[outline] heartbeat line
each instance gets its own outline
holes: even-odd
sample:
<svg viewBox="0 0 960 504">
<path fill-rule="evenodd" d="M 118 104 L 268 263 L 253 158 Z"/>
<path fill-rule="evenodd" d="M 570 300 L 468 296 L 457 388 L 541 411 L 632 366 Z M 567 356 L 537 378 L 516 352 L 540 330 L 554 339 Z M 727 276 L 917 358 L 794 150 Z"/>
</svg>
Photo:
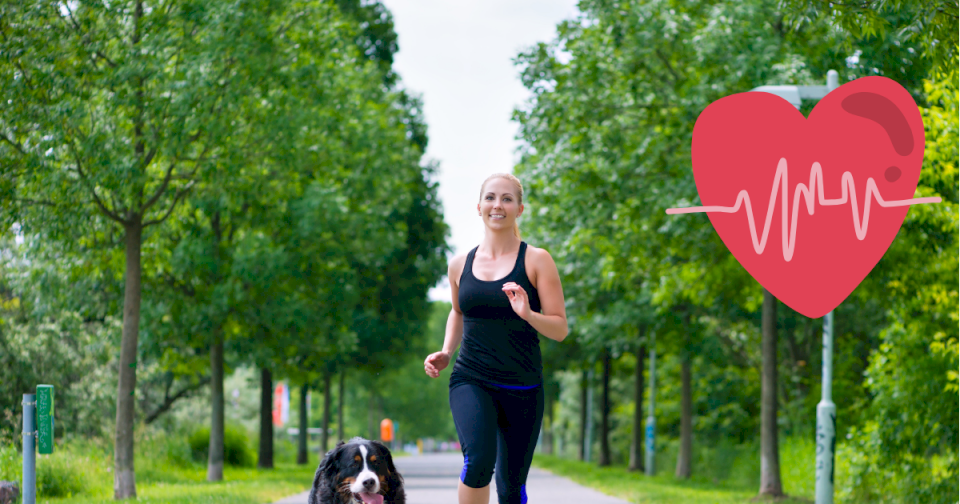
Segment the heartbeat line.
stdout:
<svg viewBox="0 0 960 504">
<path fill-rule="evenodd" d="M 869 221 L 872 198 L 882 207 L 899 207 L 920 204 L 942 202 L 940 197 L 913 198 L 904 200 L 885 201 L 881 195 L 873 178 L 867 178 L 863 220 L 859 218 L 858 205 L 853 176 L 850 172 L 843 172 L 841 183 L 842 193 L 839 199 L 825 199 L 822 169 L 818 162 L 813 163 L 810 174 L 809 186 L 799 183 L 794 193 L 792 219 L 788 228 L 788 181 L 787 162 L 785 158 L 780 158 L 772 188 L 761 238 L 758 239 L 750 198 L 747 190 L 742 190 L 738 193 L 736 201 L 732 207 L 718 206 L 705 206 L 666 209 L 666 214 L 707 213 L 737 213 L 744 204 L 754 249 L 757 254 L 762 254 L 766 245 L 778 192 L 781 192 L 781 228 L 783 256 L 786 262 L 790 262 L 793 257 L 801 196 L 805 201 L 808 214 L 813 216 L 816 202 L 823 206 L 838 206 L 850 202 L 855 230 L 857 238 L 862 241 L 866 237 Z M 817 196 L 814 200 L 814 190 Z"/>
</svg>

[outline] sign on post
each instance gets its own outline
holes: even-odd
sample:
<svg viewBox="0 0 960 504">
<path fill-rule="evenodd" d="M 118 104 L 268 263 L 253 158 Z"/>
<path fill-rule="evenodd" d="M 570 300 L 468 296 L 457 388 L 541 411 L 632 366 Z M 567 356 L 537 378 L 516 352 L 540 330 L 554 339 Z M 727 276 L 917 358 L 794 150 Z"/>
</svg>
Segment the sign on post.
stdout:
<svg viewBox="0 0 960 504">
<path fill-rule="evenodd" d="M 38 385 L 36 392 L 36 425 L 38 452 L 41 454 L 52 454 L 54 447 L 54 387 L 51 385 Z"/>
</svg>

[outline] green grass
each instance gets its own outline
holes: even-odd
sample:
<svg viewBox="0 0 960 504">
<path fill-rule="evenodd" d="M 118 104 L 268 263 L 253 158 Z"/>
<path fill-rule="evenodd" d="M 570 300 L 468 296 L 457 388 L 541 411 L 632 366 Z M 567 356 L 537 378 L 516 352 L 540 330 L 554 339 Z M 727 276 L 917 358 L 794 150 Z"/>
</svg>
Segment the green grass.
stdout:
<svg viewBox="0 0 960 504">
<path fill-rule="evenodd" d="M 224 481 L 212 483 L 206 481 L 206 463 L 192 460 L 185 434 L 141 433 L 136 443 L 135 472 L 138 502 L 173 504 L 200 503 L 265 504 L 309 489 L 320 459 L 313 446 L 306 465 L 294 464 L 296 449 L 290 441 L 283 439 L 275 440 L 275 469 L 265 470 L 249 467 L 224 467 Z M 38 456 L 38 503 L 61 504 L 113 503 L 113 463 L 112 442 L 73 438 L 65 442 L 59 441 L 54 454 Z M 0 480 L 20 480 L 20 457 L 13 446 L 0 446 Z"/>
<path fill-rule="evenodd" d="M 633 503 L 734 504 L 747 504 L 756 498 L 759 484 L 759 452 L 751 445 L 744 446 L 701 449 L 695 458 L 693 467 L 694 477 L 685 481 L 673 477 L 673 465 L 667 461 L 675 461 L 675 447 L 667 445 L 658 460 L 659 473 L 652 477 L 626 470 L 625 464 L 601 468 L 595 464 L 538 454 L 534 458 L 534 465 L 580 484 Z M 784 504 L 810 504 L 813 499 L 813 469 L 814 448 L 812 440 L 786 439 L 780 444 L 782 489 L 791 497 L 777 501 Z"/>
<path fill-rule="evenodd" d="M 317 463 L 316 456 L 305 467 L 287 463 L 278 464 L 274 470 L 263 470 L 247 468 L 224 468 L 224 481 L 214 483 L 206 482 L 206 467 L 198 467 L 189 469 L 173 468 L 168 472 L 162 474 L 155 471 L 137 484 L 137 501 L 142 502 L 172 504 L 204 503 L 259 504 L 268 503 L 309 489 Z M 38 495 L 38 503 L 63 504 L 112 503 L 112 480 L 109 486 L 99 485 L 94 494 L 68 498 L 44 498 Z"/>
</svg>

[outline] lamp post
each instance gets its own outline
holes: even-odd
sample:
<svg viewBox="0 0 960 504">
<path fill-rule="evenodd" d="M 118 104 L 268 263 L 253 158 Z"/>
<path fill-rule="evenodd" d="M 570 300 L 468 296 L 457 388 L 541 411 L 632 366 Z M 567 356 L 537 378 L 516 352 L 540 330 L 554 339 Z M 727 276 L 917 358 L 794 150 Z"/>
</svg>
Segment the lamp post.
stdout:
<svg viewBox="0 0 960 504">
<path fill-rule="evenodd" d="M 827 86 L 810 86 L 780 85 L 760 86 L 753 89 L 751 91 L 765 92 L 777 95 L 791 103 L 795 108 L 800 109 L 802 99 L 820 100 L 826 96 L 829 92 L 838 87 L 839 76 L 838 72 L 834 70 L 827 71 Z"/>
<path fill-rule="evenodd" d="M 22 404 L 23 408 L 22 457 L 22 504 L 36 504 L 36 437 L 37 433 L 36 424 L 36 394 L 23 394 Z"/>
<path fill-rule="evenodd" d="M 815 500 L 816 504 L 832 504 L 833 500 L 834 476 L 834 455 L 836 435 L 836 407 L 832 400 L 832 364 L 833 342 L 833 310 L 823 317 L 823 333 L 822 398 L 817 407 L 816 442 L 816 469 Z"/>
<path fill-rule="evenodd" d="M 832 400 L 833 314 L 833 310 L 823 317 L 823 334 L 822 397 L 817 407 L 816 440 L 816 465 L 815 504 L 832 504 L 836 430 L 836 407 Z M 839 73 L 831 69 L 827 74 L 827 86 L 761 86 L 751 90 L 771 93 L 787 100 L 799 110 L 803 99 L 821 99 L 839 86 Z"/>
</svg>

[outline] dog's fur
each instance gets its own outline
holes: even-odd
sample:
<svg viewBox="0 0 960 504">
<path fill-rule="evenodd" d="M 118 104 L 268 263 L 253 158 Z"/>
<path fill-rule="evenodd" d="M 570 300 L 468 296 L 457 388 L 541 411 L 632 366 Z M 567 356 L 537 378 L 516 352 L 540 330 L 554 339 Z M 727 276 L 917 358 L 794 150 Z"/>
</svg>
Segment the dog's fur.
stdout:
<svg viewBox="0 0 960 504">
<path fill-rule="evenodd" d="M 359 501 L 355 494 L 365 490 L 372 493 L 378 493 L 384 496 L 384 504 L 405 504 L 405 492 L 403 488 L 403 478 L 396 470 L 389 449 L 382 443 L 357 437 L 348 442 L 340 441 L 335 448 L 327 453 L 317 469 L 307 504 L 353 504 Z M 366 489 L 363 482 L 367 483 Z"/>
</svg>

